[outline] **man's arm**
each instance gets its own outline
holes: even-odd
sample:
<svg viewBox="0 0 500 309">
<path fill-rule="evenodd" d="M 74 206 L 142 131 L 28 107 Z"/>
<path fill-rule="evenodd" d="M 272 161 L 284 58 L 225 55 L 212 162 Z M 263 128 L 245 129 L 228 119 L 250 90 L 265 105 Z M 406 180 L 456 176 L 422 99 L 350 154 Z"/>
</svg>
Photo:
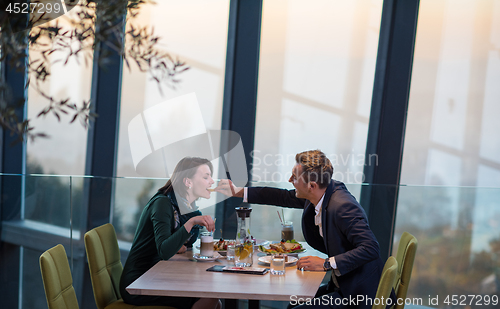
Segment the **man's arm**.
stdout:
<svg viewBox="0 0 500 309">
<path fill-rule="evenodd" d="M 246 198 L 245 202 L 257 204 L 262 204 L 273 205 L 292 208 L 299 208 L 303 210 L 306 200 L 297 198 L 295 194 L 295 190 L 288 190 L 269 187 L 237 187 L 229 180 L 221 180 L 218 185 L 213 191 L 219 192 L 228 196 Z"/>
<path fill-rule="evenodd" d="M 283 207 L 294 208 L 298 208 L 303 209 L 305 204 L 306 200 L 297 198 L 295 194 L 295 190 L 288 190 L 269 187 L 251 187 L 247 189 L 248 197 L 247 199 L 248 203 L 261 204 L 274 205 Z"/>
</svg>

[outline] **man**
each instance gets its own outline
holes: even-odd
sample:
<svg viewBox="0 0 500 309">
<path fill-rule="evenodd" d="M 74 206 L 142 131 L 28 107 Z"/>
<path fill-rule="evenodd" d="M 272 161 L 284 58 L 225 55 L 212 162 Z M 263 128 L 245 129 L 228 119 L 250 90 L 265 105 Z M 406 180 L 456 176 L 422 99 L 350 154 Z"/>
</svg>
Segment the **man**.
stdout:
<svg viewBox="0 0 500 309">
<path fill-rule="evenodd" d="M 235 187 L 229 180 L 222 181 L 215 190 L 227 194 L 230 187 L 234 196 L 244 197 L 244 202 L 259 204 L 268 204 L 293 208 L 303 208 L 302 228 L 305 239 L 310 246 L 328 255 L 326 260 L 319 257 L 311 256 L 301 257 L 297 263 L 297 268 L 307 271 L 324 271 L 333 270 L 331 279 L 328 286 L 320 288 L 315 296 L 328 300 L 329 305 L 323 307 L 336 308 L 358 308 L 367 309 L 372 307 L 371 302 L 359 301 L 361 298 L 374 300 L 382 270 L 384 265 L 379 255 L 379 245 L 369 226 L 365 212 L 343 183 L 332 179 L 333 169 L 331 162 L 320 150 L 312 150 L 299 153 L 295 156 L 296 162 L 289 180 L 296 190 L 286 190 L 266 187 L 242 188 Z M 314 303 L 322 304 L 319 299 Z M 296 308 L 306 307 L 302 305 Z"/>
</svg>

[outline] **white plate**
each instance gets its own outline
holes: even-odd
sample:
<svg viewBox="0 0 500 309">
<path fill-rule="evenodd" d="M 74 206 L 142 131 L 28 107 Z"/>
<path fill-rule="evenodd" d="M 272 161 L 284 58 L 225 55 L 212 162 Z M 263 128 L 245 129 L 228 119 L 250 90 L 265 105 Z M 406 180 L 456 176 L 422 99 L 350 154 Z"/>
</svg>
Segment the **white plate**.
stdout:
<svg viewBox="0 0 500 309">
<path fill-rule="evenodd" d="M 263 256 L 258 258 L 259 261 L 266 264 L 270 264 L 271 258 L 271 256 Z M 289 256 L 288 257 L 288 261 L 284 264 L 287 266 L 288 266 L 297 262 L 298 258 L 297 257 Z"/>
<path fill-rule="evenodd" d="M 214 256 L 212 258 L 202 257 L 199 253 L 195 253 L 193 254 L 193 258 L 199 261 L 214 261 L 220 258 L 222 258 L 222 256 L 216 252 L 214 252 Z"/>
<path fill-rule="evenodd" d="M 270 242 L 266 240 L 259 239 L 255 239 L 255 246 L 257 246 L 257 247 L 261 245 L 264 246 L 269 244 Z"/>
</svg>

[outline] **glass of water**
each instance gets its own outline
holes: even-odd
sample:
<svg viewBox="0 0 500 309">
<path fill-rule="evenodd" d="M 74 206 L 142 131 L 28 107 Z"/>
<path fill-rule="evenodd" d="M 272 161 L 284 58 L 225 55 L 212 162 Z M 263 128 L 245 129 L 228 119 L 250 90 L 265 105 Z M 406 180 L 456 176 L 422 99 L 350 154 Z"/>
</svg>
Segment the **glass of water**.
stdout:
<svg viewBox="0 0 500 309">
<path fill-rule="evenodd" d="M 233 242 L 229 242 L 227 246 L 227 254 L 226 252 L 227 260 L 230 261 L 234 261 L 235 257 L 235 243 Z"/>
<path fill-rule="evenodd" d="M 276 275 L 285 275 L 285 271 L 286 255 L 282 254 L 278 254 L 276 255 L 272 255 L 271 258 L 271 264 L 270 262 L 271 270 L 271 274 Z"/>
</svg>

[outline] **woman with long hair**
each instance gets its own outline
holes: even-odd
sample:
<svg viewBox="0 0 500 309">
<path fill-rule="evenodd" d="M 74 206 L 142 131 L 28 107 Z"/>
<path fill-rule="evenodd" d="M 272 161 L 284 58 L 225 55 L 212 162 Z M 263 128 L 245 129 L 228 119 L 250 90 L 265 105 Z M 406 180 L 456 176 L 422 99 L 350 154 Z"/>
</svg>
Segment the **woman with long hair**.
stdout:
<svg viewBox="0 0 500 309">
<path fill-rule="evenodd" d="M 210 231 L 215 230 L 215 223 L 209 215 L 202 215 L 195 205 L 195 201 L 200 198 L 211 198 L 209 189 L 214 183 L 212 177 L 213 165 L 206 159 L 194 157 L 185 157 L 177 164 L 171 177 L 148 202 L 141 215 L 129 255 L 125 264 L 120 282 L 120 291 L 124 302 L 134 305 L 143 306 L 147 305 L 168 306 L 179 308 L 222 308 L 219 299 L 180 297 L 131 295 L 124 289 L 160 260 L 167 260 L 177 253 L 182 253 L 193 244 L 197 237 L 201 226 L 205 227 Z"/>
</svg>

